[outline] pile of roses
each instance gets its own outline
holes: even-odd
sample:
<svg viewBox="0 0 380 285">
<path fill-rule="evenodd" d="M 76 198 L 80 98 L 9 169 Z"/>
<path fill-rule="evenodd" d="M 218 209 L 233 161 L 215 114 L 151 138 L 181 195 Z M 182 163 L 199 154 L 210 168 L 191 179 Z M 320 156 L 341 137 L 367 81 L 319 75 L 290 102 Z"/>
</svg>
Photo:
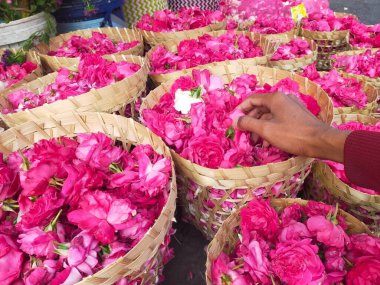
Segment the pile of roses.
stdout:
<svg viewBox="0 0 380 285">
<path fill-rule="evenodd" d="M 64 57 L 68 57 L 70 58 L 79 57 L 84 54 L 93 54 L 102 55 L 118 53 L 125 51 L 134 47 L 138 45 L 141 41 L 123 42 L 118 43 L 113 41 L 105 34 L 97 32 L 92 32 L 92 36 L 88 38 L 85 38 L 81 36 L 75 35 L 71 37 L 67 40 L 55 51 L 51 51 L 47 54 L 51 56 Z"/>
<path fill-rule="evenodd" d="M 366 234 L 347 235 L 347 225 L 343 217 L 338 214 L 338 209 L 321 203 L 311 201 L 305 206 L 294 204 L 287 207 L 278 213 L 271 205 L 269 201 L 257 199 L 251 201 L 240 213 L 241 218 L 239 232 L 239 238 L 232 252 L 228 254 L 222 252 L 216 260 L 212 262 L 211 275 L 213 284 L 234 284 L 238 285 L 261 284 L 265 285 L 278 284 L 296 285 L 307 284 L 346 284 L 350 285 L 359 284 L 377 284 L 380 279 L 380 239 Z"/>
<path fill-rule="evenodd" d="M 160 32 L 175 32 L 179 31 L 190 30 L 200 28 L 219 22 L 224 21 L 225 17 L 220 11 L 204 10 L 194 7 L 192 8 L 181 8 L 178 12 L 174 12 L 167 10 L 156 11 L 153 15 L 145 14 L 141 19 L 136 25 L 137 28 L 147 31 Z"/>
<path fill-rule="evenodd" d="M 329 10 L 328 13 L 323 13 L 317 12 L 309 14 L 307 18 L 303 18 L 301 21 L 302 28 L 307 30 L 323 32 L 329 32 L 346 30 L 350 30 L 352 25 L 355 20 L 352 16 L 342 17 L 336 17 L 333 11 Z"/>
<path fill-rule="evenodd" d="M 5 50 L 1 58 L 0 67 L 0 91 L 4 90 L 4 89 L 9 87 L 25 78 L 28 75 L 38 68 L 36 64 L 30 61 L 26 61 L 25 57 L 15 61 L 13 59 L 15 54 L 9 50 Z"/>
<path fill-rule="evenodd" d="M 359 22 L 360 21 L 354 21 L 350 31 L 350 44 L 355 47 L 362 48 L 379 48 L 380 46 L 380 24 L 372 25 L 374 26 L 369 26 Z"/>
<path fill-rule="evenodd" d="M 143 237 L 159 216 L 167 200 L 172 169 L 170 160 L 158 154 L 148 145 L 138 145 L 129 152 L 114 144 L 114 140 L 102 133 L 80 134 L 74 139 L 64 137 L 48 140 L 41 140 L 28 149 L 11 153 L 6 160 L 0 153 L 0 246 L 0 284 L 14 284 L 38 285 L 43 284 L 74 284 L 86 276 L 91 275 L 104 268 L 129 252 Z M 168 261 L 173 253 L 168 249 L 169 236 L 160 250 L 164 255 L 164 262 Z M 116 284 L 125 285 L 140 284 L 141 280 L 130 280 L 126 278 Z"/>
<path fill-rule="evenodd" d="M 253 24 L 250 28 L 250 31 L 255 33 L 266 34 L 278 34 L 288 32 L 295 28 L 295 23 L 293 19 L 289 17 L 271 16 L 267 15 L 265 16 L 261 16 L 256 18 L 255 22 Z"/>
<path fill-rule="evenodd" d="M 334 68 L 341 69 L 345 72 L 354 74 L 359 75 L 363 75 L 372 78 L 376 78 L 380 77 L 380 50 L 373 52 L 373 54 L 371 50 L 367 50 L 362 53 L 355 55 L 350 55 L 340 56 L 336 55 L 332 56 L 334 64 L 333 63 Z"/>
<path fill-rule="evenodd" d="M 343 164 L 334 162 L 332 161 L 325 161 L 330 167 L 337 177 L 346 184 L 355 189 L 364 193 L 366 193 L 372 195 L 379 195 L 376 191 L 369 189 L 357 186 L 351 183 L 345 175 L 344 166 Z M 345 123 L 340 125 L 334 124 L 334 127 L 340 130 L 356 131 L 357 130 L 365 131 L 380 132 L 380 122 L 374 125 L 365 125 L 361 123 L 353 121 L 351 122 Z"/>
<path fill-rule="evenodd" d="M 272 56 L 270 60 L 272 61 L 287 60 L 303 57 L 312 53 L 312 51 L 308 42 L 308 41 L 299 38 L 295 38 L 289 42 L 284 44 L 279 45 L 275 52 Z"/>
<path fill-rule="evenodd" d="M 119 62 L 107 61 L 98 55 L 92 54 L 86 54 L 81 57 L 77 73 L 65 68 L 59 70 L 54 82 L 46 86 L 42 92 L 38 93 L 31 92 L 25 89 L 20 89 L 11 93 L 7 97 L 8 101 L 12 104 L 12 109 L 4 109 L 2 113 L 10 113 L 33 108 L 49 103 L 86 93 L 93 89 L 98 89 L 115 83 L 131 76 L 138 71 L 142 66 L 124 61 Z"/>
<path fill-rule="evenodd" d="M 150 59 L 152 67 L 152 74 L 158 74 L 169 73 L 177 70 L 181 70 L 194 67 L 200 65 L 229 60 L 233 60 L 258 57 L 263 55 L 263 49 L 259 46 L 246 35 L 238 35 L 232 31 L 230 31 L 220 36 L 212 36 L 208 34 L 201 36 L 197 39 L 188 40 L 184 40 L 180 42 L 177 48 L 177 53 L 171 52 L 161 46 L 157 47 L 151 55 Z"/>
<path fill-rule="evenodd" d="M 244 132 L 234 128 L 233 123 L 234 119 L 244 114 L 237 108 L 242 101 L 252 94 L 257 93 L 269 93 L 278 91 L 297 96 L 314 115 L 318 115 L 321 110 L 314 98 L 300 92 L 298 83 L 287 78 L 272 86 L 268 84 L 259 85 L 256 76 L 245 74 L 237 77 L 229 84 L 224 84 L 221 78 L 211 75 L 208 70 L 193 70 L 192 76 L 181 77 L 175 81 L 169 92 L 161 97 L 159 103 L 152 108 L 143 110 L 142 115 L 143 120 L 150 129 L 159 136 L 173 149 L 184 158 L 203 166 L 214 169 L 221 168 L 248 167 L 262 165 L 273 162 L 278 162 L 288 159 L 289 155 L 272 146 L 265 146 L 262 140 L 253 141 L 249 132 Z"/>
<path fill-rule="evenodd" d="M 337 70 L 333 70 L 326 74 L 322 75 L 318 72 L 316 68 L 316 64 L 315 63 L 306 67 L 302 74 L 302 75 L 308 78 L 318 84 L 327 92 L 333 103 L 333 106 L 337 108 L 342 107 L 351 107 L 364 108 L 368 102 L 368 99 L 362 86 L 361 82 L 353 78 L 345 78 L 340 75 Z"/>
</svg>

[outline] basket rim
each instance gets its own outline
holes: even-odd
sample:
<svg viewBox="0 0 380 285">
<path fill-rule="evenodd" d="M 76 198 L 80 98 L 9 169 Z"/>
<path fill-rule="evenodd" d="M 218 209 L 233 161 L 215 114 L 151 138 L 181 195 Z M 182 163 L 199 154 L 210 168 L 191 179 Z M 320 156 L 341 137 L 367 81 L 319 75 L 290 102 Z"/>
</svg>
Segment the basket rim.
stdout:
<svg viewBox="0 0 380 285">
<path fill-rule="evenodd" d="M 45 17 L 46 13 L 44 12 L 39 12 L 39 13 L 23 18 L 9 22 L 10 23 L 0 23 L 0 29 L 2 28 L 6 28 L 11 26 L 16 25 L 23 23 L 26 23 L 33 20 L 43 17 Z"/>
<path fill-rule="evenodd" d="M 177 192 L 176 179 L 176 174 L 173 161 L 169 147 L 165 144 L 161 138 L 156 135 L 151 131 L 132 119 L 117 115 L 97 112 L 89 112 L 79 113 L 75 112 L 56 115 L 46 119 L 27 122 L 11 128 L 0 133 L 0 141 L 4 141 L 8 136 L 12 136 L 12 141 L 21 140 L 30 147 L 31 140 L 25 138 L 32 133 L 42 132 L 43 136 L 39 137 L 36 141 L 33 136 L 33 143 L 48 138 L 62 137 L 63 136 L 70 137 L 80 133 L 93 133 L 96 131 L 90 131 L 88 123 L 89 118 L 98 122 L 102 126 L 102 130 L 97 130 L 109 136 L 110 131 L 106 128 L 107 123 L 104 120 L 108 120 L 114 123 L 113 127 L 118 130 L 120 136 L 126 135 L 119 126 L 123 123 L 123 125 L 132 125 L 143 129 L 147 132 L 144 136 L 159 142 L 160 146 L 158 147 L 151 144 L 152 148 L 158 153 L 170 159 L 172 166 L 172 172 L 169 191 L 167 200 L 160 214 L 141 240 L 125 255 L 119 258 L 109 265 L 93 274 L 82 279 L 75 285 L 96 284 L 100 280 L 104 279 L 103 274 L 111 268 L 125 260 L 133 260 L 138 259 L 140 247 L 150 240 L 150 243 L 157 244 L 157 240 L 162 230 L 158 225 L 162 221 L 169 220 L 173 220 L 176 207 Z M 73 124 L 80 124 L 86 131 L 67 130 L 62 124 L 63 121 L 67 127 Z M 57 132 L 51 132 L 55 129 L 62 132 L 62 130 L 67 131 L 68 135 L 57 135 Z M 0 151 L 7 150 L 3 144 L 0 144 Z M 112 284 L 107 281 L 102 281 L 102 284 Z M 69 121 L 73 118 L 77 119 L 76 122 Z M 165 235 L 163 237 L 158 245 L 164 241 Z M 119 280 L 128 275 L 119 276 Z M 23 149 L 28 147 L 21 148 L 17 145 L 17 149 Z M 135 140 L 141 140 L 141 135 Z M 111 138 L 115 141 L 117 138 Z M 145 266 L 142 263 L 140 267 Z M 94 282 L 90 280 L 94 278 Z"/>
</svg>

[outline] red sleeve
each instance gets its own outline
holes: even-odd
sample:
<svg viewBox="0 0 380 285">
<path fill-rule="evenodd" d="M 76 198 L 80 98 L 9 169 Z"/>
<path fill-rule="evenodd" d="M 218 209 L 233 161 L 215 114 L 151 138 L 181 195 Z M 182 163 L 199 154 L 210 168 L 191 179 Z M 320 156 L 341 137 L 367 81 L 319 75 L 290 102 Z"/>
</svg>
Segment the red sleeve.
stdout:
<svg viewBox="0 0 380 285">
<path fill-rule="evenodd" d="M 378 191 L 380 194 L 380 133 L 364 131 L 355 131 L 350 134 L 346 140 L 344 150 L 344 162 L 346 177 L 354 184 L 366 188 Z"/>
</svg>

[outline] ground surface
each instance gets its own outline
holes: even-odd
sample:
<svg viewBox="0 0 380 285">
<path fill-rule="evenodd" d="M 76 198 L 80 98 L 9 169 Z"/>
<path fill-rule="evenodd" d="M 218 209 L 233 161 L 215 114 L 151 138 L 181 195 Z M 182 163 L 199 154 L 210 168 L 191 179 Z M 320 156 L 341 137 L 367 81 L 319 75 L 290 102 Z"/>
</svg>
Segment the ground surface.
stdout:
<svg viewBox="0 0 380 285">
<path fill-rule="evenodd" d="M 165 271 L 166 280 L 161 284 L 166 285 L 205 285 L 205 279 L 204 275 L 205 271 L 206 254 L 205 249 L 208 243 L 199 232 L 192 226 L 181 221 L 181 217 L 177 217 L 178 221 L 176 234 L 172 241 L 172 245 L 175 251 L 175 258 L 166 266 Z M 367 24 L 373 24 L 380 23 L 380 0 L 330 0 L 331 8 L 336 11 L 341 12 L 352 13 L 358 16 L 360 20 Z"/>
</svg>

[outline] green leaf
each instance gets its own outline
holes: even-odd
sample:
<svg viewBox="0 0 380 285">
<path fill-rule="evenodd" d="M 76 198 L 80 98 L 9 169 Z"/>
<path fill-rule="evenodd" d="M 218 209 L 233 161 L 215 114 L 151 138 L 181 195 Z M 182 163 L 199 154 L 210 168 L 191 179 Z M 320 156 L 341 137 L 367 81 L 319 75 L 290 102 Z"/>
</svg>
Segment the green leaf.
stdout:
<svg viewBox="0 0 380 285">
<path fill-rule="evenodd" d="M 231 127 L 229 128 L 228 128 L 225 134 L 226 138 L 228 138 L 232 140 L 234 139 L 236 134 L 234 129 Z"/>
<path fill-rule="evenodd" d="M 191 90 L 191 97 L 199 99 L 200 97 L 201 99 L 202 91 L 202 87 L 198 87 Z"/>
<path fill-rule="evenodd" d="M 111 246 L 108 244 L 106 245 L 104 245 L 100 246 L 101 250 L 101 255 L 103 255 L 110 254 L 112 249 L 111 250 Z"/>
</svg>

